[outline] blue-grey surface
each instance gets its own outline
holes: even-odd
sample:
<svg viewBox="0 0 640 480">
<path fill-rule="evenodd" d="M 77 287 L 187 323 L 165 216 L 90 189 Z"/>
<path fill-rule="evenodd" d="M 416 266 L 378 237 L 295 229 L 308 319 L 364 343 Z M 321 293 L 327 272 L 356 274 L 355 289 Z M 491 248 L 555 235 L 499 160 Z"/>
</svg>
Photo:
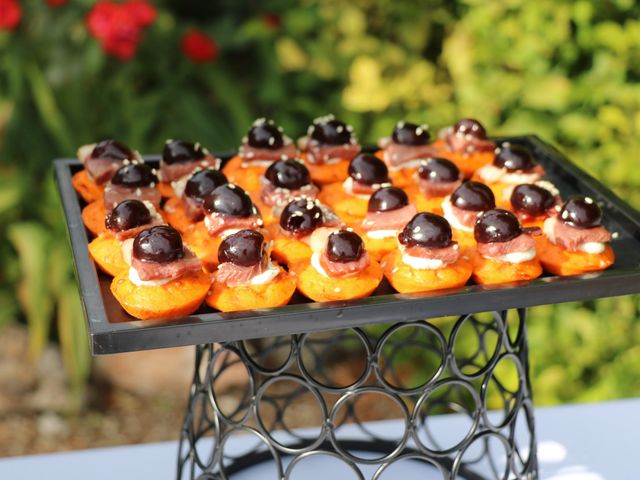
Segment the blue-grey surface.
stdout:
<svg viewBox="0 0 640 480">
<path fill-rule="evenodd" d="M 640 399 L 594 404 L 571 405 L 536 409 L 536 417 L 541 478 L 548 480 L 636 480 L 640 478 L 637 448 L 640 443 L 640 431 L 637 427 L 640 414 Z M 0 460 L 0 480 L 60 479 L 69 480 L 116 480 L 137 479 L 172 480 L 175 476 L 176 442 L 98 449 L 67 453 L 21 457 Z M 293 478 L 309 480 L 330 478 L 344 480 L 355 477 L 335 460 L 318 457 L 305 464 L 299 464 Z M 419 464 L 404 462 L 389 471 L 382 479 L 423 480 L 439 478 Z M 275 479 L 274 469 L 266 465 L 232 477 L 239 480 Z M 456 416 L 433 418 L 444 431 L 455 431 Z M 378 422 L 372 426 L 384 432 L 399 425 L 385 422 Z M 372 471 L 365 468 L 363 472 L 370 477 Z"/>
</svg>

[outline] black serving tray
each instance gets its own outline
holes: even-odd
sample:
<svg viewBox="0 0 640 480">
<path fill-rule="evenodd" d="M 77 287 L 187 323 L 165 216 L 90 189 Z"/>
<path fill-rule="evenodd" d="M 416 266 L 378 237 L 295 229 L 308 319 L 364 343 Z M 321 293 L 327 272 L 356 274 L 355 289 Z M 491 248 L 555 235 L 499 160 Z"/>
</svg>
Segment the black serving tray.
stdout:
<svg viewBox="0 0 640 480">
<path fill-rule="evenodd" d="M 493 286 L 471 285 L 456 289 L 419 294 L 397 294 L 385 283 L 370 297 L 358 300 L 320 303 L 314 303 L 301 297 L 294 297 L 293 304 L 283 307 L 231 313 L 221 313 L 204 306 L 196 314 L 170 321 L 139 321 L 128 315 L 110 293 L 110 277 L 97 271 L 86 247 L 90 240 L 81 218 L 83 203 L 71 185 L 71 176 L 83 166 L 75 159 L 55 159 L 55 172 L 65 214 L 92 349 L 94 355 L 294 334 L 386 322 L 407 321 L 445 316 L 615 296 L 640 292 L 640 214 L 600 183 L 566 158 L 557 150 L 534 136 L 499 138 L 527 146 L 546 170 L 547 176 L 560 190 L 563 198 L 578 193 L 589 195 L 601 204 L 605 212 L 605 225 L 619 236 L 612 242 L 617 262 L 605 272 L 567 277 L 547 276 L 531 281 Z M 159 156 L 149 156 L 144 159 L 153 166 L 158 164 Z M 225 161 L 230 155 L 219 155 Z"/>
</svg>

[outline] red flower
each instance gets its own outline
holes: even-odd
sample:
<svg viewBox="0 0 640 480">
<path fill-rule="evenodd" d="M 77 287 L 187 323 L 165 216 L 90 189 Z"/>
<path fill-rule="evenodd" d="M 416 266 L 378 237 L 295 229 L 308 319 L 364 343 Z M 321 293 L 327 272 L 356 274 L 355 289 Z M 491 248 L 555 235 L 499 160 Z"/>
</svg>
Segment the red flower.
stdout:
<svg viewBox="0 0 640 480">
<path fill-rule="evenodd" d="M 219 53 L 217 45 L 213 39 L 203 32 L 195 30 L 191 30 L 183 35 L 181 45 L 183 54 L 189 58 L 194 63 L 198 64 L 212 62 L 216 59 Z"/>
<path fill-rule="evenodd" d="M 20 5 L 17 0 L 0 0 L 0 29 L 15 30 L 21 22 L 22 11 Z"/>
<path fill-rule="evenodd" d="M 128 60 L 134 56 L 142 36 L 143 29 L 154 21 L 156 14 L 155 8 L 144 0 L 129 0 L 123 3 L 117 3 L 110 0 L 102 0 L 94 5 L 87 17 L 87 24 L 90 34 L 98 40 L 105 52 L 123 60 Z"/>
<path fill-rule="evenodd" d="M 69 1 L 67 0 L 45 0 L 45 1 L 50 7 L 54 7 L 55 8 L 60 7 L 64 5 Z"/>
<path fill-rule="evenodd" d="M 277 29 L 281 26 L 282 22 L 282 20 L 280 16 L 274 13 L 267 13 L 262 16 L 262 20 L 265 25 L 266 26 L 270 29 Z"/>
<path fill-rule="evenodd" d="M 143 27 L 147 27 L 153 23 L 157 16 L 157 12 L 154 6 L 150 4 L 145 0 L 130 0 L 125 4 L 130 12 L 136 17 L 139 24 Z"/>
</svg>

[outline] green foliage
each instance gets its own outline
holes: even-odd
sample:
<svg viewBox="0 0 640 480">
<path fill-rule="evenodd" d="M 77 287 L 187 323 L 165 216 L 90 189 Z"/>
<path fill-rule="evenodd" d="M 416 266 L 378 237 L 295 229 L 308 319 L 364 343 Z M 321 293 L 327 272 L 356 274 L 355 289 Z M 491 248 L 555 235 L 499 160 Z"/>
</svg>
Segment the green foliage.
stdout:
<svg viewBox="0 0 640 480">
<path fill-rule="evenodd" d="M 72 156 L 76 147 L 103 137 L 117 137 L 143 152 L 158 152 L 166 138 L 196 139 L 213 150 L 234 148 L 254 116 L 273 116 L 292 137 L 302 133 L 311 118 L 331 111 L 353 124 L 365 144 L 387 134 L 399 118 L 428 122 L 436 129 L 464 116 L 478 116 L 494 134 L 536 133 L 561 147 L 576 161 L 634 205 L 640 208 L 640 112 L 640 5 L 632 1 L 558 0 L 458 1 L 334 0 L 270 0 L 247 5 L 243 2 L 163 2 L 156 22 L 147 30 L 136 57 L 126 64 L 105 55 L 87 32 L 83 21 L 93 2 L 87 0 L 52 9 L 43 2 L 23 2 L 23 23 L 18 31 L 0 33 L 0 237 L 10 240 L 0 242 L 0 324 L 18 315 L 18 307 L 32 328 L 32 351 L 35 356 L 47 338 L 51 321 L 56 318 L 65 361 L 76 383 L 87 377 L 88 366 L 77 300 L 72 294 L 69 254 L 51 181 L 50 161 L 54 156 Z M 540 403 L 637 395 L 640 361 L 637 296 L 617 299 L 534 309 L 530 323 L 535 390 Z M 196 25 L 215 37 L 222 54 L 213 65 L 192 65 L 179 51 L 180 36 L 188 28 Z M 266 13 L 278 13 L 281 23 L 274 26 L 263 19 Z"/>
</svg>

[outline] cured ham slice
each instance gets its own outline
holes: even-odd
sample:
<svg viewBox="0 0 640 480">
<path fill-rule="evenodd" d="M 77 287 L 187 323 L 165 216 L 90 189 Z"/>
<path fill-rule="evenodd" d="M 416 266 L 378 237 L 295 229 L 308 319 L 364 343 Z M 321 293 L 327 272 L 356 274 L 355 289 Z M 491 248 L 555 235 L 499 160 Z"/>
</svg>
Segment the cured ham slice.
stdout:
<svg viewBox="0 0 640 480">
<path fill-rule="evenodd" d="M 264 204 L 271 207 L 276 206 L 285 206 L 291 199 L 299 197 L 307 197 L 313 199 L 315 199 L 320 190 L 313 183 L 296 190 L 292 190 L 284 188 L 276 187 L 269 182 L 265 182 L 261 194 L 261 199 Z"/>
<path fill-rule="evenodd" d="M 536 244 L 534 239 L 528 233 L 523 233 L 511 240 L 506 242 L 477 243 L 477 249 L 478 253 L 486 257 L 500 257 L 511 253 L 528 251 L 535 248 Z"/>
<path fill-rule="evenodd" d="M 291 142 L 285 144 L 280 148 L 276 149 L 258 148 L 253 147 L 245 143 L 240 147 L 238 154 L 242 159 L 244 164 L 249 164 L 254 161 L 276 161 L 285 158 L 295 158 L 297 155 L 297 147 Z"/>
<path fill-rule="evenodd" d="M 105 187 L 104 194 L 104 202 L 107 212 L 109 212 L 118 204 L 125 200 L 133 199 L 143 201 L 148 201 L 157 209 L 159 209 L 161 200 L 162 198 L 160 192 L 154 187 L 138 187 L 134 188 L 130 187 L 126 187 L 119 185 L 109 184 Z"/>
<path fill-rule="evenodd" d="M 356 261 L 346 262 L 335 262 L 330 260 L 327 256 L 326 252 L 323 252 L 320 256 L 320 263 L 322 267 L 327 273 L 329 276 L 342 278 L 347 277 L 354 276 L 366 269 L 370 265 L 370 260 L 367 252 L 364 252 L 362 256 Z"/>
<path fill-rule="evenodd" d="M 264 260 L 252 266 L 246 267 L 237 265 L 231 262 L 226 262 L 219 265 L 215 275 L 215 280 L 228 286 L 229 287 L 235 287 L 249 284 L 254 277 L 263 273 L 266 267 Z"/>
<path fill-rule="evenodd" d="M 366 231 L 387 230 L 401 230 L 414 216 L 417 212 L 416 207 L 410 204 L 398 209 L 382 212 L 367 212 L 366 216 L 361 225 L 362 230 Z"/>
<path fill-rule="evenodd" d="M 452 242 L 449 246 L 441 248 L 427 248 L 419 246 L 411 246 L 403 248 L 403 254 L 413 257 L 431 260 L 440 260 L 446 265 L 455 263 L 460 257 L 460 250 L 457 242 Z"/>
<path fill-rule="evenodd" d="M 210 236 L 216 236 L 225 230 L 234 229 L 240 230 L 249 229 L 253 229 L 261 227 L 263 223 L 259 215 L 252 215 L 248 217 L 234 217 L 217 214 L 205 215 L 205 224 Z"/>
<path fill-rule="evenodd" d="M 162 161 L 158 174 L 158 179 L 163 182 L 169 183 L 180 179 L 192 173 L 196 170 L 211 168 L 218 169 L 220 164 L 219 160 L 211 155 L 206 155 L 203 159 L 190 162 L 167 164 Z"/>
<path fill-rule="evenodd" d="M 310 141 L 307 145 L 307 159 L 309 163 L 318 165 L 320 164 L 331 163 L 340 160 L 345 160 L 350 161 L 360 152 L 361 148 L 359 144 L 327 145 L 319 144 L 318 142 Z"/>
<path fill-rule="evenodd" d="M 202 265 L 200 259 L 193 254 L 190 250 L 185 249 L 183 258 L 173 261 L 164 263 L 143 261 L 133 256 L 131 259 L 131 267 L 135 269 L 141 281 L 149 281 L 170 279 L 174 279 L 192 273 L 198 273 L 202 271 Z"/>
<path fill-rule="evenodd" d="M 424 196 L 428 198 L 432 198 L 443 197 L 451 194 L 457 188 L 462 184 L 462 180 L 455 181 L 451 182 L 437 182 L 427 181 L 423 179 L 419 179 L 419 187 Z"/>
<path fill-rule="evenodd" d="M 460 153 L 490 152 L 494 150 L 496 146 L 495 143 L 487 139 L 480 139 L 469 135 L 455 134 L 452 129 L 448 129 L 444 136 L 445 143 L 449 150 Z"/>
<path fill-rule="evenodd" d="M 610 232 L 601 226 L 590 228 L 578 228 L 572 227 L 563 222 L 557 216 L 546 219 L 544 227 L 544 231 L 551 242 L 570 251 L 579 251 L 579 246 L 583 244 L 592 242 L 603 243 L 611 241 L 612 236 Z"/>
<path fill-rule="evenodd" d="M 469 228 L 473 228 L 478 217 L 481 212 L 472 210 L 464 210 L 457 207 L 451 204 L 451 211 L 455 216 L 459 223 Z"/>
<path fill-rule="evenodd" d="M 425 159 L 430 157 L 437 156 L 437 149 L 430 145 L 416 146 L 399 144 L 391 141 L 384 148 L 384 161 L 393 168 L 402 168 L 404 164 L 412 162 L 416 160 Z"/>
</svg>

